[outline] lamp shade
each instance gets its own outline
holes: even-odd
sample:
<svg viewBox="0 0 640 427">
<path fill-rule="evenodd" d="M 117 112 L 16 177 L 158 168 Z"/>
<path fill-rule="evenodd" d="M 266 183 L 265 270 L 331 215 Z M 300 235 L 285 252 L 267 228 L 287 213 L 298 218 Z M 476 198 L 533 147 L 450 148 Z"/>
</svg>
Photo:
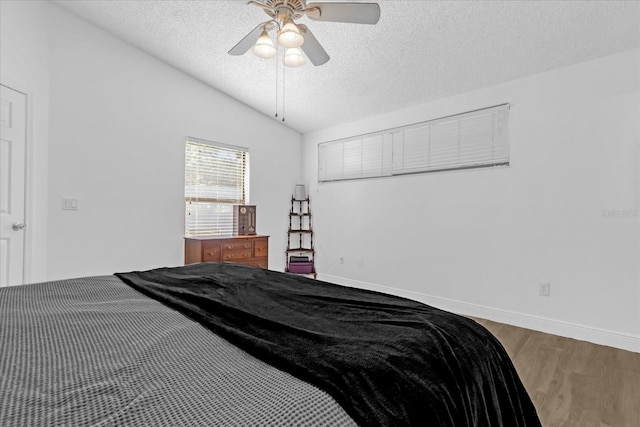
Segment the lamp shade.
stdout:
<svg viewBox="0 0 640 427">
<path fill-rule="evenodd" d="M 263 58 L 272 58 L 276 56 L 277 50 L 274 45 L 267 32 L 264 29 L 262 33 L 258 39 L 255 45 L 253 46 L 252 51 L 256 56 Z"/>
<path fill-rule="evenodd" d="M 287 48 L 296 48 L 301 47 L 304 42 L 304 38 L 300 31 L 294 22 L 288 17 L 284 22 L 282 29 L 278 33 L 278 43 L 283 46 Z"/>
<path fill-rule="evenodd" d="M 285 50 L 285 55 L 283 61 L 286 66 L 293 67 L 298 67 L 304 65 L 306 62 L 301 50 L 297 48 L 289 48 Z"/>
</svg>

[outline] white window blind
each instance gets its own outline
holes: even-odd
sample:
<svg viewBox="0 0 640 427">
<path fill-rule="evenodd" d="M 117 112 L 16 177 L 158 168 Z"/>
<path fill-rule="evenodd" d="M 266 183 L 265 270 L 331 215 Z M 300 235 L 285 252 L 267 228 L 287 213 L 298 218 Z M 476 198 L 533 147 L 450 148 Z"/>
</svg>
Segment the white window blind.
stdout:
<svg viewBox="0 0 640 427">
<path fill-rule="evenodd" d="M 508 115 L 509 104 L 497 106 L 483 109 L 357 137 L 323 143 L 319 144 L 319 182 L 408 174 L 456 169 L 509 165 Z"/>
<path fill-rule="evenodd" d="M 206 235 L 233 235 L 233 204 L 247 204 L 249 189 L 249 153 L 247 148 L 226 145 L 190 137 L 186 139 L 185 150 L 185 235 L 190 237 Z"/>
<path fill-rule="evenodd" d="M 386 176 L 391 175 L 392 169 L 392 141 L 390 135 L 381 133 L 368 135 L 360 138 L 319 144 L 319 181 L 331 181 Z"/>
</svg>

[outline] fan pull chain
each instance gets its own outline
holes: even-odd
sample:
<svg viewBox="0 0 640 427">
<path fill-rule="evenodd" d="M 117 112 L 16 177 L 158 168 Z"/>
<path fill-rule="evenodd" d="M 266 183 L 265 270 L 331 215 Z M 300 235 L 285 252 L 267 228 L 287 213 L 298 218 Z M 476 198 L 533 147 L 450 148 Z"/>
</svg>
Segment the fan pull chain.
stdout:
<svg viewBox="0 0 640 427">
<path fill-rule="evenodd" d="M 278 84 L 279 72 L 278 74 L 279 69 L 278 65 L 279 59 L 278 61 L 279 53 L 279 44 L 276 37 L 276 61 L 275 86 L 275 116 L 277 119 L 278 115 Z"/>
<path fill-rule="evenodd" d="M 282 106 L 282 122 L 285 122 L 285 96 L 286 76 L 286 66 L 284 66 L 283 69 L 283 76 L 282 93 L 283 97 Z"/>
</svg>

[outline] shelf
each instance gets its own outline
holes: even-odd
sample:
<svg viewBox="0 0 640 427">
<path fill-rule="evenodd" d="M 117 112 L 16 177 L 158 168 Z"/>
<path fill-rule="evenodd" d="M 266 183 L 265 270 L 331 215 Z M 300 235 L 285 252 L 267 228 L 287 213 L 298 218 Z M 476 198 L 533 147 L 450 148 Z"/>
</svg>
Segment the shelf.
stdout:
<svg viewBox="0 0 640 427">
<path fill-rule="evenodd" d="M 290 274 L 304 276 L 312 276 L 315 278 L 317 274 L 314 269 L 312 272 L 308 273 L 297 273 L 286 270 L 284 271 L 288 274 Z"/>
<path fill-rule="evenodd" d="M 285 271 L 287 273 L 316 278 L 317 273 L 315 267 L 314 232 L 312 226 L 312 219 L 310 197 L 302 199 L 297 199 L 294 194 L 291 199 L 291 208 L 289 214 L 289 226 L 287 234 L 286 264 Z M 294 255 L 301 255 L 301 258 L 305 259 L 304 264 L 295 265 L 295 262 L 290 262 Z M 290 271 L 292 266 L 294 271 Z M 298 247 L 291 247 L 294 245 Z"/>
</svg>

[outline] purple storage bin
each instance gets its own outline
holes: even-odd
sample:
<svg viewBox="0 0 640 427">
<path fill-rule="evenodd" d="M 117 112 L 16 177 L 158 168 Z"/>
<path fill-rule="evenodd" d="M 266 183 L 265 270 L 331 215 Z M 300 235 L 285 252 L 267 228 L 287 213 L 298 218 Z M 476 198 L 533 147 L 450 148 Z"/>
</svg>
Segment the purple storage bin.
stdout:
<svg viewBox="0 0 640 427">
<path fill-rule="evenodd" d="M 313 269 L 313 262 L 295 262 L 289 264 L 289 272 L 293 273 L 302 274 L 308 274 L 312 273 Z"/>
</svg>

